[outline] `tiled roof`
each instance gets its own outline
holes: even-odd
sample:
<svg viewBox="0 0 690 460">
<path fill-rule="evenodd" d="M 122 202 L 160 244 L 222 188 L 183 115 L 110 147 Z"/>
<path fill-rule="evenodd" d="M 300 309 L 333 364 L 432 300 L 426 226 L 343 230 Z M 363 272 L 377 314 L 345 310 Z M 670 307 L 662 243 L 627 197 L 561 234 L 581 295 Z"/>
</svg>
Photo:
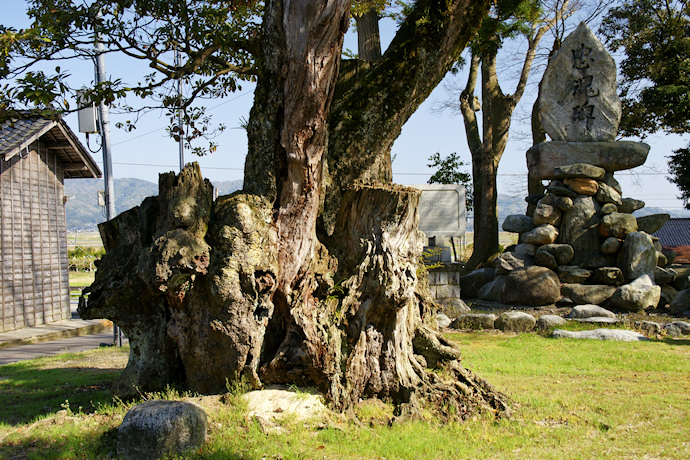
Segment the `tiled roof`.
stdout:
<svg viewBox="0 0 690 460">
<path fill-rule="evenodd" d="M 653 234 L 654 236 L 658 237 L 663 247 L 664 246 L 685 246 L 690 245 L 690 218 L 671 218 L 662 228 Z"/>
<path fill-rule="evenodd" d="M 101 172 L 93 159 L 66 123 L 61 119 L 55 120 L 38 116 L 33 116 L 28 118 L 16 119 L 0 124 L 0 156 L 7 160 L 27 148 L 34 142 L 40 139 L 50 149 L 62 160 L 65 166 L 65 178 L 94 178 L 101 177 Z"/>
</svg>

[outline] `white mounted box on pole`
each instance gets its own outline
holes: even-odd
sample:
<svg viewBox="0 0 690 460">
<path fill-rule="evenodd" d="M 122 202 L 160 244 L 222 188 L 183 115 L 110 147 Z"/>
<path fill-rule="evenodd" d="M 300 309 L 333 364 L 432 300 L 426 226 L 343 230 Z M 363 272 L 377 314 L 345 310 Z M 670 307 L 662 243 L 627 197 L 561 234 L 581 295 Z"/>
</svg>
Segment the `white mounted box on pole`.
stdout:
<svg viewBox="0 0 690 460">
<path fill-rule="evenodd" d="M 96 115 L 96 108 L 94 103 L 85 96 L 85 90 L 77 90 L 78 116 L 79 132 L 84 133 L 99 133 Z"/>
</svg>

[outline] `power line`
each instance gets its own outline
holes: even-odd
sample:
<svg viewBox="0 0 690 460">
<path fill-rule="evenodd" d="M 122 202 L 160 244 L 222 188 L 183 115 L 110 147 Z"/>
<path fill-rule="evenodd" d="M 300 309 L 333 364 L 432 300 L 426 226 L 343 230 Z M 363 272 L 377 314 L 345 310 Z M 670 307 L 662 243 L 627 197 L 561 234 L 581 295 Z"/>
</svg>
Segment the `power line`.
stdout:
<svg viewBox="0 0 690 460">
<path fill-rule="evenodd" d="M 667 175 L 671 174 L 667 172 L 637 172 L 635 173 L 617 173 L 618 176 L 622 175 L 631 176 L 648 176 Z M 412 175 L 423 176 L 430 175 L 434 173 L 434 171 L 423 173 L 401 172 L 393 172 L 394 175 Z M 500 173 L 496 176 L 503 177 L 523 177 L 527 176 L 527 172 L 523 173 L 510 173 L 502 174 Z"/>
<path fill-rule="evenodd" d="M 112 144 L 113 146 L 123 144 L 135 140 L 166 129 L 166 127 L 161 127 L 141 134 L 137 136 L 126 139 L 116 143 Z M 242 94 L 233 98 L 227 100 L 221 103 L 207 109 L 207 111 L 210 111 L 247 95 L 252 93 L 247 92 L 247 93 Z"/>
<path fill-rule="evenodd" d="M 153 167 L 172 168 L 176 168 L 180 165 L 153 164 L 132 163 L 122 162 L 113 162 L 113 164 L 117 165 L 138 166 Z M 244 168 L 217 167 L 207 166 L 201 166 L 201 169 L 226 170 L 240 171 L 244 171 Z M 96 162 L 99 164 L 102 162 Z"/>
</svg>

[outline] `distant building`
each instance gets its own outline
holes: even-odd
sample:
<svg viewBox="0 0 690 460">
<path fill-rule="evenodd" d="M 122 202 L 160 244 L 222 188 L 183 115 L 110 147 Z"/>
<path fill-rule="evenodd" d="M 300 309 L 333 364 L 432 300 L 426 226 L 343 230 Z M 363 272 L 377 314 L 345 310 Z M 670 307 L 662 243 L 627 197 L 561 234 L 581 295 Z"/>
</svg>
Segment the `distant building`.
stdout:
<svg viewBox="0 0 690 460">
<path fill-rule="evenodd" d="M 64 179 L 101 177 L 101 171 L 87 151 L 64 121 L 36 116 L 0 124 L 0 332 L 62 320 L 70 317 L 68 269 L 65 212 Z"/>
<path fill-rule="evenodd" d="M 677 255 L 675 263 L 690 263 L 690 218 L 671 218 L 662 228 L 652 235 L 658 237 L 663 248 L 674 250 Z"/>
</svg>

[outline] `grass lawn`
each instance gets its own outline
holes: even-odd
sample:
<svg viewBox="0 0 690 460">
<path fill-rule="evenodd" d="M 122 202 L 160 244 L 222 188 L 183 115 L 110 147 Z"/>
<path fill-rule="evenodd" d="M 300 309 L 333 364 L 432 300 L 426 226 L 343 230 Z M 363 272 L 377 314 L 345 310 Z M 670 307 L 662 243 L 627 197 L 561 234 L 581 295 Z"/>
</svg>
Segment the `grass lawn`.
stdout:
<svg viewBox="0 0 690 460">
<path fill-rule="evenodd" d="M 76 246 L 87 247 L 99 248 L 104 247 L 99 233 L 100 232 L 96 231 L 94 232 L 67 232 L 67 239 L 68 245 L 71 249 Z"/>
<path fill-rule="evenodd" d="M 690 458 L 690 340 L 669 340 L 631 343 L 549 339 L 536 334 L 508 335 L 491 332 L 449 334 L 463 349 L 464 363 L 510 397 L 515 411 L 512 419 L 497 421 L 481 416 L 463 423 L 442 424 L 434 420 L 387 424 L 384 412 L 359 412 L 361 421 L 337 417 L 324 425 L 285 422 L 281 434 L 265 434 L 257 422 L 246 419 L 237 398 L 199 400 L 209 413 L 209 440 L 200 452 L 188 454 L 192 458 L 539 458 Z M 115 451 L 116 430 L 129 405 L 111 401 L 103 384 L 125 365 L 127 350 L 103 349 L 57 358 L 39 359 L 0 367 L 0 458 L 110 458 Z"/>
<path fill-rule="evenodd" d="M 70 288 L 83 288 L 89 286 L 93 283 L 95 276 L 95 271 L 77 271 L 69 270 L 69 284 Z"/>
</svg>

